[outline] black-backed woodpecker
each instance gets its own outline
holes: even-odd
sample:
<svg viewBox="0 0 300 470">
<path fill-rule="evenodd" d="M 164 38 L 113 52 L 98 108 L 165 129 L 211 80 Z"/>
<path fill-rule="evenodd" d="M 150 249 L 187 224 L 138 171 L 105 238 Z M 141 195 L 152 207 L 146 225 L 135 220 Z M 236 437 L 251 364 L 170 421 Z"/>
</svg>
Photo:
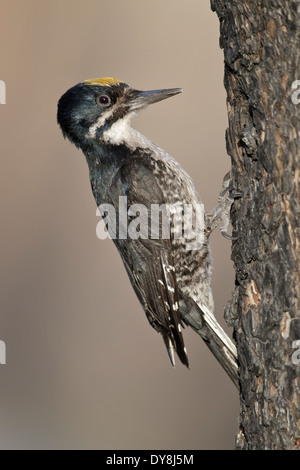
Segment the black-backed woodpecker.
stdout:
<svg viewBox="0 0 300 470">
<path fill-rule="evenodd" d="M 168 215 L 172 212 L 171 208 L 186 205 L 195 209 L 201 202 L 192 180 L 172 157 L 130 126 L 131 118 L 149 104 L 155 103 L 182 92 L 180 88 L 148 91 L 139 91 L 114 78 L 89 79 L 69 89 L 59 100 L 57 118 L 64 136 L 82 150 L 88 163 L 91 186 L 97 205 L 109 204 L 113 206 L 118 216 L 120 196 L 127 197 L 128 207 L 137 204 L 145 206 L 151 214 L 152 204 L 167 207 Z M 188 368 L 189 363 L 182 332 L 183 325 L 189 325 L 202 337 L 235 384 L 237 384 L 237 363 L 235 346 L 217 322 L 213 314 L 213 299 L 210 285 L 211 277 L 211 260 L 209 246 L 209 234 L 224 216 L 224 207 L 220 204 L 213 214 L 204 214 L 204 235 L 199 249 L 191 249 L 191 242 L 195 236 L 195 220 L 190 230 L 185 230 L 181 237 L 175 236 L 174 216 L 169 229 L 169 236 L 145 237 L 115 237 L 114 242 L 119 252 L 132 285 L 152 327 L 161 334 L 173 365 L 175 364 L 174 351 Z M 131 216 L 128 210 L 128 223 Z"/>
</svg>

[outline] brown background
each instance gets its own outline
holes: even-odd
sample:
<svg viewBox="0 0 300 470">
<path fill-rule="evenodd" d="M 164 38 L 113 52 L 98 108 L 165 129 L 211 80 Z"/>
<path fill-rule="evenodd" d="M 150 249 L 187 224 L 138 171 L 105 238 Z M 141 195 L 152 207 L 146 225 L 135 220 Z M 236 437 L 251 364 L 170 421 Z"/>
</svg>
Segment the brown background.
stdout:
<svg viewBox="0 0 300 470">
<path fill-rule="evenodd" d="M 140 115 L 134 122 L 135 127 L 177 159 L 192 176 L 208 210 L 214 207 L 223 177 L 231 164 L 225 150 L 224 134 L 227 123 L 223 77 L 223 57 L 218 45 L 219 27 L 217 18 L 210 10 L 208 0 L 110 0 L 1 0 L 0 31 L 1 44 L 0 79 L 7 83 L 7 105 L 0 105 L 1 153 L 1 300 L 0 339 L 5 341 L 7 349 L 7 366 L 0 366 L 0 448 L 75 449 L 204 449 L 233 448 L 237 428 L 238 402 L 237 392 L 198 336 L 190 329 L 184 330 L 191 366 L 190 372 L 180 365 L 172 369 L 161 339 L 150 327 L 132 290 L 118 255 L 111 241 L 99 241 L 96 236 L 96 209 L 90 188 L 86 163 L 82 153 L 63 139 L 56 123 L 56 102 L 65 89 L 87 78 L 114 76 L 139 89 L 184 87 L 184 94 L 155 105 Z M 213 285 L 217 315 L 223 325 L 223 308 L 229 298 L 234 277 L 230 260 L 230 243 L 218 233 L 214 234 L 212 243 L 214 262 Z"/>
</svg>

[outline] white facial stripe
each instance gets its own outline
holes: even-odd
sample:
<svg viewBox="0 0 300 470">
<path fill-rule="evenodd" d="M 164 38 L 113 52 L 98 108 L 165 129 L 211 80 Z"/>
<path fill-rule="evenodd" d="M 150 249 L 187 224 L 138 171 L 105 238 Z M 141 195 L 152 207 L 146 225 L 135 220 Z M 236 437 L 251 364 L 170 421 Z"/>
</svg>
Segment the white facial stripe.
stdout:
<svg viewBox="0 0 300 470">
<path fill-rule="evenodd" d="M 102 138 L 105 142 L 111 144 L 118 145 L 125 142 L 130 146 L 132 142 L 133 133 L 130 125 L 130 121 L 132 117 L 132 114 L 128 114 L 111 125 L 111 127 L 103 133 Z"/>
<path fill-rule="evenodd" d="M 103 126 L 108 118 L 111 117 L 119 105 L 118 102 L 116 104 L 112 106 L 112 107 L 99 117 L 97 121 L 90 127 L 87 136 L 89 138 L 95 138 L 97 130 Z"/>
<path fill-rule="evenodd" d="M 159 149 L 144 136 L 137 131 L 131 128 L 130 123 L 132 118 L 137 115 L 136 111 L 131 111 L 122 118 L 119 119 L 115 122 L 102 134 L 101 138 L 106 144 L 119 145 L 126 142 L 127 146 L 133 149 L 140 147 L 151 148 L 154 153 Z M 96 136 L 97 130 L 101 128 L 114 113 L 121 103 L 117 102 L 112 107 L 99 117 L 97 121 L 90 127 L 86 137 L 93 140 Z M 171 270 L 175 268 L 170 267 Z"/>
</svg>

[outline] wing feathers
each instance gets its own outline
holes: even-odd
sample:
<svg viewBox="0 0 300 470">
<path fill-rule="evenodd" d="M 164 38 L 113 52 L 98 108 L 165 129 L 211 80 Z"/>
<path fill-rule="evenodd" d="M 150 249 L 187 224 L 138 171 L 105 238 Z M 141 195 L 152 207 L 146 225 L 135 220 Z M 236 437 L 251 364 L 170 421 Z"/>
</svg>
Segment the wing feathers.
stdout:
<svg viewBox="0 0 300 470">
<path fill-rule="evenodd" d="M 183 337 L 182 332 L 182 327 L 180 319 L 179 310 L 179 306 L 177 286 L 175 275 L 175 269 L 173 265 L 170 261 L 166 259 L 166 253 L 161 253 L 161 262 L 165 292 L 167 300 L 166 303 L 169 307 L 169 316 L 170 326 L 169 337 L 182 363 L 189 367 L 189 364 Z"/>
</svg>

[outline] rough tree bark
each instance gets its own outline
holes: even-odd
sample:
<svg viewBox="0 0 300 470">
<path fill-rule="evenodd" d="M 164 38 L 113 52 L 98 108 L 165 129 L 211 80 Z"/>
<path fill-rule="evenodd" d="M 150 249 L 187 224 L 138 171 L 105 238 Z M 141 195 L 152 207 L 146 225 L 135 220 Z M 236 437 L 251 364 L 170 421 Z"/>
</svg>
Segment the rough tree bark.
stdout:
<svg viewBox="0 0 300 470">
<path fill-rule="evenodd" d="M 231 156 L 234 189 L 242 192 L 242 198 L 235 201 L 231 215 L 234 232 L 237 238 L 232 247 L 232 256 L 236 272 L 236 284 L 231 301 L 226 310 L 226 319 L 234 328 L 240 366 L 240 420 L 236 446 L 240 449 L 300 449 L 300 364 L 295 358 L 295 347 L 300 339 L 300 307 L 299 303 L 300 287 L 299 269 L 300 257 L 299 229 L 300 207 L 299 181 L 300 171 L 300 104 L 293 89 L 298 85 L 295 81 L 300 79 L 300 2 L 291 0 L 211 0 L 212 11 L 216 11 L 220 21 L 220 47 L 224 49 L 225 73 L 229 126 L 226 132 L 227 153 Z"/>
</svg>

